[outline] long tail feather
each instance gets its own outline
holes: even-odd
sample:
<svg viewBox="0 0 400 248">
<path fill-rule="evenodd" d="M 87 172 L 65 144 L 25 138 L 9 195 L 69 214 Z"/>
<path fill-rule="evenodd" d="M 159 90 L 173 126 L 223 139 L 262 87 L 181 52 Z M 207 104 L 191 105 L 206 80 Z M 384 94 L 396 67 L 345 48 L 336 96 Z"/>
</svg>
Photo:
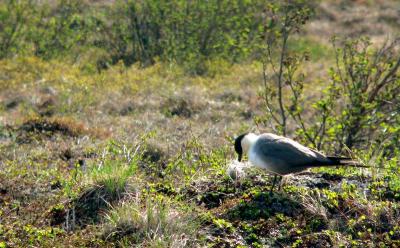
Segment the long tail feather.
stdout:
<svg viewBox="0 0 400 248">
<path fill-rule="evenodd" d="M 326 157 L 330 160 L 327 162 L 316 162 L 315 164 L 311 164 L 308 166 L 315 167 L 334 166 L 344 166 L 353 167 L 368 168 L 372 167 L 363 164 L 351 158 L 343 157 L 339 157 L 329 156 L 331 157 Z"/>
<path fill-rule="evenodd" d="M 351 158 L 345 157 L 339 157 L 329 156 L 331 157 L 327 157 L 331 162 L 330 166 L 345 166 L 354 167 L 369 168 L 370 166 L 365 165 Z"/>
</svg>

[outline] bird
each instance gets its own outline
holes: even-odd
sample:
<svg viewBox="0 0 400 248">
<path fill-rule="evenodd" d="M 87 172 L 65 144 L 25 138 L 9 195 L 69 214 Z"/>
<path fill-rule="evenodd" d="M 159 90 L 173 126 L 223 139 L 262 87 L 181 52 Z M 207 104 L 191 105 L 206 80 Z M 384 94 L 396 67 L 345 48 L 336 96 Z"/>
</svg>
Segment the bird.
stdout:
<svg viewBox="0 0 400 248">
<path fill-rule="evenodd" d="M 270 133 L 265 133 L 258 135 L 254 133 L 244 133 L 235 138 L 234 146 L 235 150 L 238 155 L 238 161 L 241 162 L 243 154 L 247 154 L 249 162 L 256 167 L 262 168 L 274 174 L 274 180 L 270 191 L 271 195 L 278 176 L 282 177 L 282 176 L 303 171 L 309 168 L 312 168 L 326 166 L 341 166 L 364 167 L 368 167 L 361 164 L 351 158 L 332 156 L 326 156 L 320 152 L 302 145 L 299 143 L 289 138 Z"/>
</svg>

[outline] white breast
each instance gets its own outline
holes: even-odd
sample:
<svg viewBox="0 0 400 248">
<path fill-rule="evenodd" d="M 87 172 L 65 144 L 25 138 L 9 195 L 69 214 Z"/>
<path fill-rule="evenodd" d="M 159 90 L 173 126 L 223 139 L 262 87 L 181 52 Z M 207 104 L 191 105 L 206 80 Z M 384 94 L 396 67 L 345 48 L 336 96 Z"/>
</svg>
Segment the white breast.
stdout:
<svg viewBox="0 0 400 248">
<path fill-rule="evenodd" d="M 269 170 L 268 169 L 268 161 L 266 161 L 262 160 L 254 150 L 256 150 L 251 147 L 248 154 L 249 161 L 250 161 L 252 165 L 261 168 Z"/>
</svg>

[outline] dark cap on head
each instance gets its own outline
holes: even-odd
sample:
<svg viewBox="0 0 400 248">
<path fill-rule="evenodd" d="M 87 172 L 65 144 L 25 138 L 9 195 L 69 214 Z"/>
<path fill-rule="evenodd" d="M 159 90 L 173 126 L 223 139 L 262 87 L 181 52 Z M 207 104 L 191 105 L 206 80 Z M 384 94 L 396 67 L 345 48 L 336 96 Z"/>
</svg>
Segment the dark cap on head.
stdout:
<svg viewBox="0 0 400 248">
<path fill-rule="evenodd" d="M 235 150 L 238 155 L 238 161 L 240 162 L 242 159 L 243 151 L 241 143 L 242 139 L 249 133 L 245 133 L 241 135 L 240 135 L 235 139 L 235 143 L 234 144 Z"/>
</svg>

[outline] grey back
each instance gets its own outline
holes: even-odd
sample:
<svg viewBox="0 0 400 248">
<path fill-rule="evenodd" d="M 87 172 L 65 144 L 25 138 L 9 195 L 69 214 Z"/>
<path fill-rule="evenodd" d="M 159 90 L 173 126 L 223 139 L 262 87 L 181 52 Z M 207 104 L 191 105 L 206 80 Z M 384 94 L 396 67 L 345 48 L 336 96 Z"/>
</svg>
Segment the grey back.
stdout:
<svg viewBox="0 0 400 248">
<path fill-rule="evenodd" d="M 290 139 L 284 137 L 266 133 L 259 136 L 257 141 L 252 148 L 254 153 L 259 157 L 260 162 L 266 163 L 263 165 L 257 165 L 271 171 L 282 175 L 301 171 L 309 167 L 312 167 L 318 165 L 330 164 L 332 162 L 324 155 L 316 151 L 310 149 Z"/>
</svg>

